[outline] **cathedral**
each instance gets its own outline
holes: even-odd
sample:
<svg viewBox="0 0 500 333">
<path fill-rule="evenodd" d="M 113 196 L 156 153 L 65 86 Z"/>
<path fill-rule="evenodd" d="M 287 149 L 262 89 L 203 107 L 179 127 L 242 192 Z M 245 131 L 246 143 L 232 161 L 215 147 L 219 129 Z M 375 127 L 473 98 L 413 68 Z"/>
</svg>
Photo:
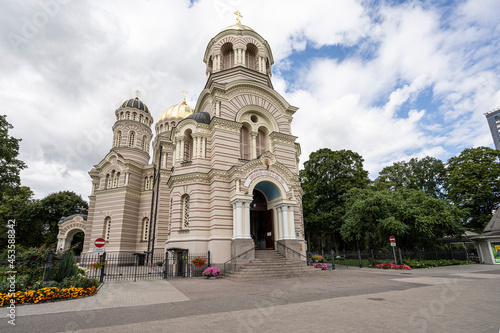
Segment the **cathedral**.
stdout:
<svg viewBox="0 0 500 333">
<path fill-rule="evenodd" d="M 264 38 L 251 28 L 240 23 L 238 11 L 237 23 L 224 29 L 211 39 L 204 54 L 207 80 L 194 108 L 185 102 L 168 107 L 155 122 L 145 103 L 137 97 L 123 102 L 115 112 L 116 120 L 113 126 L 113 139 L 110 151 L 89 173 L 92 183 L 83 252 L 92 252 L 96 238 L 105 238 L 107 253 L 163 253 L 168 250 L 180 250 L 192 253 L 211 253 L 213 265 L 222 264 L 232 258 L 258 249 L 282 251 L 287 248 L 305 254 L 304 230 L 301 201 L 302 193 L 298 172 L 300 147 L 291 131 L 291 123 L 297 107 L 292 106 L 274 90 L 271 80 L 271 68 L 274 62 L 270 46 Z"/>
</svg>

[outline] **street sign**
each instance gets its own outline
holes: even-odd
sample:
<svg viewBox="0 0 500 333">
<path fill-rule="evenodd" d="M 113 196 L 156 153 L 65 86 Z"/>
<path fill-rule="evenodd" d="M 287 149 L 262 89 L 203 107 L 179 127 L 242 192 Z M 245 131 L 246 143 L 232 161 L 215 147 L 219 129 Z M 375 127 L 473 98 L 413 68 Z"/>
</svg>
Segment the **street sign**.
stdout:
<svg viewBox="0 0 500 333">
<path fill-rule="evenodd" d="M 391 243 L 395 243 L 396 240 L 394 236 L 390 236 L 390 241 Z"/>
<path fill-rule="evenodd" d="M 396 247 L 396 243 L 394 242 L 395 243 L 391 243 L 392 248 L 393 247 Z"/>
<path fill-rule="evenodd" d="M 102 247 L 100 248 L 94 248 L 93 251 L 95 253 L 104 253 L 105 251 L 106 250 Z"/>
<path fill-rule="evenodd" d="M 104 246 L 106 242 L 105 239 L 101 238 L 97 238 L 99 239 L 96 239 L 94 243 L 97 248 L 100 248 Z"/>
</svg>

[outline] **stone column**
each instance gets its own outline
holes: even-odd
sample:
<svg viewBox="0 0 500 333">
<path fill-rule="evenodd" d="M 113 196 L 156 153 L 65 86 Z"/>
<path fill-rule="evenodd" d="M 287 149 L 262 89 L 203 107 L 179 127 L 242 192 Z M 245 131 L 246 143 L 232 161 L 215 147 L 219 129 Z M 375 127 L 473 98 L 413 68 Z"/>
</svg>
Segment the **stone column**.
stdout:
<svg viewBox="0 0 500 333">
<path fill-rule="evenodd" d="M 233 235 L 232 239 L 235 239 L 237 235 L 237 227 L 236 210 L 236 203 L 232 203 L 233 213 Z"/>
<path fill-rule="evenodd" d="M 58 238 L 57 250 L 61 249 L 64 250 L 65 250 L 65 243 L 66 239 L 64 238 Z"/>
<path fill-rule="evenodd" d="M 237 231 L 236 238 L 241 238 L 243 237 L 242 232 L 243 232 L 242 227 L 242 203 L 241 201 L 237 201 L 236 204 L 236 223 Z"/>
<path fill-rule="evenodd" d="M 291 205 L 289 206 L 288 207 L 289 211 L 290 229 L 289 227 L 290 238 L 292 239 L 296 239 L 295 225 L 294 218 L 294 207 L 296 206 Z"/>
<path fill-rule="evenodd" d="M 286 206 L 282 206 L 282 210 L 283 218 L 282 216 L 283 226 L 283 239 L 288 239 L 290 238 L 289 231 L 289 226 L 288 211 L 288 207 Z"/>
<path fill-rule="evenodd" d="M 245 201 L 244 204 L 244 211 L 245 223 L 244 228 L 244 238 L 246 238 L 251 239 L 250 230 L 250 205 L 251 201 Z"/>
<path fill-rule="evenodd" d="M 162 168 L 166 168 L 167 166 L 167 154 L 168 153 L 164 152 L 162 158 Z"/>
<path fill-rule="evenodd" d="M 246 62 L 245 58 L 246 50 L 244 49 L 242 49 L 242 65 L 245 66 L 246 66 Z"/>
<path fill-rule="evenodd" d="M 182 161 L 183 161 L 185 152 L 185 142 L 183 138 L 180 142 L 180 153 L 179 160 Z"/>
<path fill-rule="evenodd" d="M 202 158 L 206 158 L 206 138 L 204 137 L 202 137 L 201 150 L 202 148 L 201 156 Z"/>
<path fill-rule="evenodd" d="M 193 136 L 192 139 L 192 144 L 193 146 L 191 147 L 192 151 L 192 159 L 194 159 L 198 157 L 198 146 L 199 148 L 198 139 L 200 138 Z"/>
<path fill-rule="evenodd" d="M 282 207 L 280 206 L 276 208 L 278 219 L 278 227 L 279 235 L 278 240 L 282 240 L 283 238 L 283 222 L 282 215 L 281 210 L 282 212 Z"/>
<path fill-rule="evenodd" d="M 253 131 L 250 134 L 251 139 L 250 142 L 250 159 L 256 159 L 256 138 L 258 133 Z"/>
</svg>

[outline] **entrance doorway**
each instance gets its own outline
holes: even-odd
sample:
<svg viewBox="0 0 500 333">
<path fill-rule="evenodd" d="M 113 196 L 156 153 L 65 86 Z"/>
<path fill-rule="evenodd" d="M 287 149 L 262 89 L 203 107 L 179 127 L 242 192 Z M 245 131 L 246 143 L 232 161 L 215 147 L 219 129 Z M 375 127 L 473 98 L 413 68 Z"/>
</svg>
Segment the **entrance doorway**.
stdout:
<svg viewBox="0 0 500 333">
<path fill-rule="evenodd" d="M 254 189 L 253 194 L 253 200 L 250 206 L 250 231 L 253 239 L 258 250 L 274 250 L 274 227 L 272 210 L 268 210 L 267 205 L 267 200 L 264 194 L 259 189 Z"/>
</svg>

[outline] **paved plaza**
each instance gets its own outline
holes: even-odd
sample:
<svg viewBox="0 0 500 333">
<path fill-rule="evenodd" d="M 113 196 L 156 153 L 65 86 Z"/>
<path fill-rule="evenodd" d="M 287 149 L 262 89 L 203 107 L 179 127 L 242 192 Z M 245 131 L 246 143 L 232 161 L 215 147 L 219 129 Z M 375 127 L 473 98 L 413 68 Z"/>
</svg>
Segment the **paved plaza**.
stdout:
<svg viewBox="0 0 500 333">
<path fill-rule="evenodd" d="M 0 332 L 245 332 L 489 332 L 496 333 L 500 331 L 500 265 L 468 265 L 406 271 L 348 268 L 340 266 L 328 276 L 299 279 L 282 279 L 247 282 L 234 282 L 226 279 L 210 280 L 199 278 L 160 280 L 112 282 L 105 283 L 97 295 L 85 298 L 42 304 L 21 305 L 16 308 L 16 326 L 9 325 L 5 316 L 0 325 Z"/>
</svg>

